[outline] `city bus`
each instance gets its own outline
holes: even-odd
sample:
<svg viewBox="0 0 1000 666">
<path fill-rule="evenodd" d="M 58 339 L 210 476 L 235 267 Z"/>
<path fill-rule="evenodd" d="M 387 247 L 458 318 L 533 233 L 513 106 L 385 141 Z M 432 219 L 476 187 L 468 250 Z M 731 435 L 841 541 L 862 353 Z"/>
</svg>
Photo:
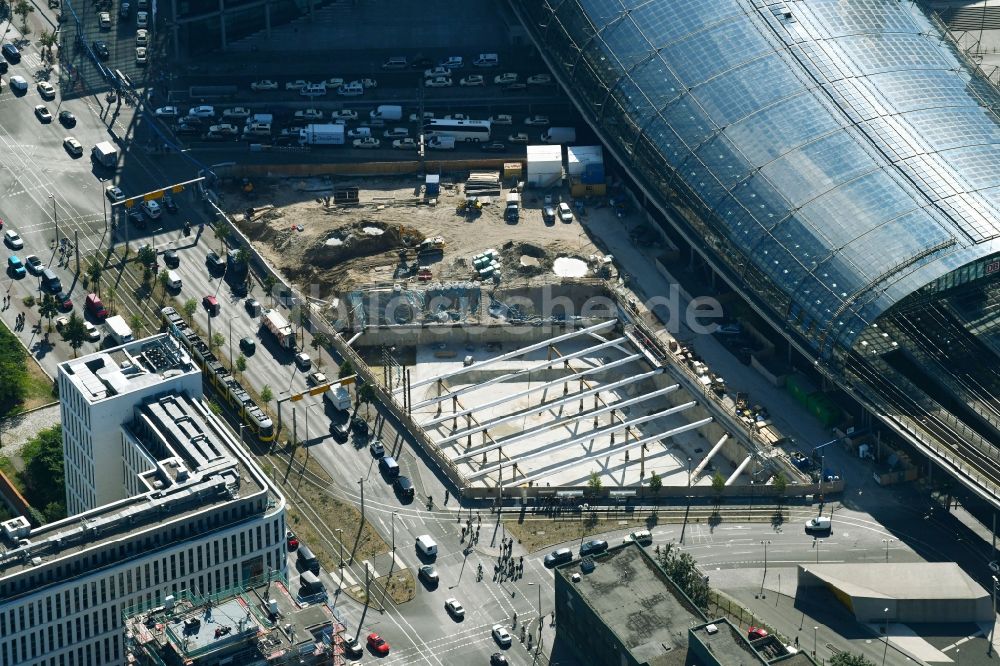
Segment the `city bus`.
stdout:
<svg viewBox="0 0 1000 666">
<path fill-rule="evenodd" d="M 424 134 L 427 139 L 436 136 L 451 136 L 457 141 L 488 142 L 491 137 L 491 121 L 479 120 L 465 120 L 429 119 L 424 127 Z"/>
</svg>

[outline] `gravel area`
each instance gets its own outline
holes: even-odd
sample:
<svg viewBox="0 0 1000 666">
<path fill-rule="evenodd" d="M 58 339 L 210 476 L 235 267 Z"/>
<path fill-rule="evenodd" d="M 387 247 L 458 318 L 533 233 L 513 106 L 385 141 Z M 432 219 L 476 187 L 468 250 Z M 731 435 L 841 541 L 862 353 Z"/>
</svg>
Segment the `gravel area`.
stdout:
<svg viewBox="0 0 1000 666">
<path fill-rule="evenodd" d="M 0 421 L 0 440 L 2 444 L 0 448 L 0 455 L 7 457 L 16 457 L 24 444 L 41 430 L 52 427 L 60 422 L 60 404 L 56 402 L 51 405 L 33 411 Z"/>
</svg>

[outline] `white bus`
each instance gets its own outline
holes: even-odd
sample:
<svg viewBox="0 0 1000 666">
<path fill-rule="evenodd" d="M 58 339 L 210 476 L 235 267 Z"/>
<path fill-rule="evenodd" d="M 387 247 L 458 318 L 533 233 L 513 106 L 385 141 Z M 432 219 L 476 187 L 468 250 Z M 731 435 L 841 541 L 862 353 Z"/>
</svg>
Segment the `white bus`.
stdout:
<svg viewBox="0 0 1000 666">
<path fill-rule="evenodd" d="M 491 137 L 491 122 L 484 120 L 463 120 L 429 119 L 424 126 L 424 134 L 426 138 L 437 137 L 452 137 L 457 141 L 488 142 Z"/>
</svg>

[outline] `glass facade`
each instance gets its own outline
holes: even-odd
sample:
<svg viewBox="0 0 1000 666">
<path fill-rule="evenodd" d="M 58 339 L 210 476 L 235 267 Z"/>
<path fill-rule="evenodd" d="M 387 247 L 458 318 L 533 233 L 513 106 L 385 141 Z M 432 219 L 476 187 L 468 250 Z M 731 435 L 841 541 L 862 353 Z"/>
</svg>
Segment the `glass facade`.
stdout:
<svg viewBox="0 0 1000 666">
<path fill-rule="evenodd" d="M 605 140 L 649 190 L 659 193 L 749 297 L 821 356 L 849 348 L 865 328 L 896 303 L 958 269 L 1000 252 L 1000 94 L 974 72 L 933 21 L 912 3 L 893 0 L 815 0 L 785 3 L 769 0 L 513 0 L 516 7 L 566 87 Z"/>
</svg>

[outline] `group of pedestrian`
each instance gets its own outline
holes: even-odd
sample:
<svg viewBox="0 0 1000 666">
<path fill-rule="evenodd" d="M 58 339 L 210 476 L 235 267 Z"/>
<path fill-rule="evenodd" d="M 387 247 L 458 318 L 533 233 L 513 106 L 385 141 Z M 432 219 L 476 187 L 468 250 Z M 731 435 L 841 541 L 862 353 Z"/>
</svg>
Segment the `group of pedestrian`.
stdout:
<svg viewBox="0 0 1000 666">
<path fill-rule="evenodd" d="M 504 582 L 507 580 L 515 580 L 523 576 L 524 559 L 522 555 L 516 559 L 512 556 L 513 538 L 503 538 L 501 544 L 501 552 L 494 567 L 494 575 L 493 580 L 496 582 Z"/>
<path fill-rule="evenodd" d="M 9 294 L 9 293 L 4 295 L 3 300 L 2 309 L 3 311 L 7 310 L 10 306 L 11 302 L 11 298 Z"/>
<path fill-rule="evenodd" d="M 23 331 L 24 327 L 26 317 L 24 313 L 19 313 L 16 317 L 16 321 L 14 330 L 17 332 Z"/>
</svg>

